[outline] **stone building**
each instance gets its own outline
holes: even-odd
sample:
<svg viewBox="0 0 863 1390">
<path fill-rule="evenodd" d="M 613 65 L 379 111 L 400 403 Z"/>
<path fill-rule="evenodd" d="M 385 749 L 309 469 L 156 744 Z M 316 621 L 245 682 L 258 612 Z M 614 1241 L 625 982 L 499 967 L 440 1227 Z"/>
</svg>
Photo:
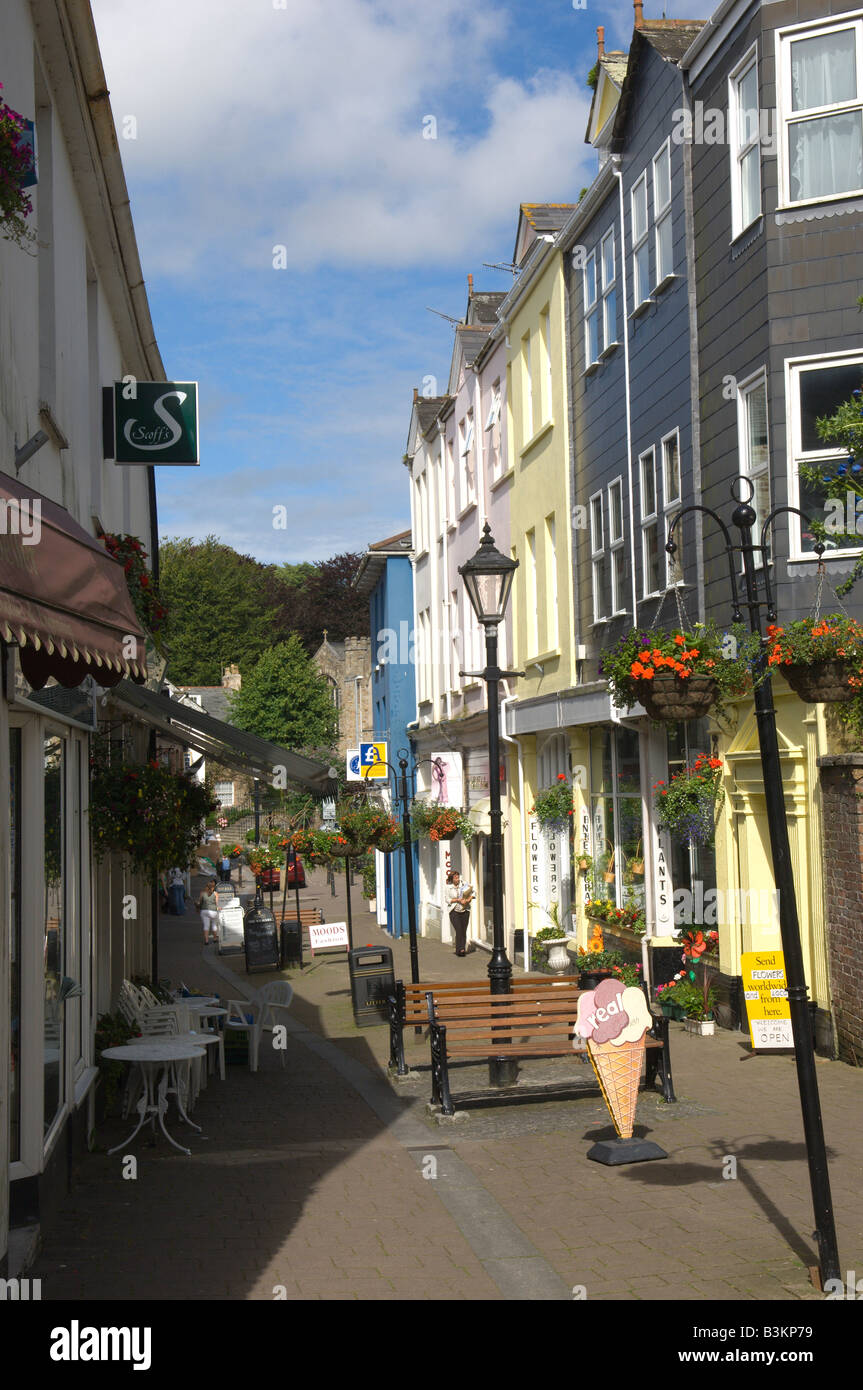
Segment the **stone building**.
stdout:
<svg viewBox="0 0 863 1390">
<path fill-rule="evenodd" d="M 327 681 L 335 705 L 339 712 L 339 733 L 336 747 L 342 764 L 348 748 L 356 748 L 361 741 L 371 741 L 374 729 L 371 684 L 371 642 L 369 637 L 348 637 L 341 641 L 331 641 L 324 629 L 322 643 L 312 657 L 314 664 Z"/>
</svg>

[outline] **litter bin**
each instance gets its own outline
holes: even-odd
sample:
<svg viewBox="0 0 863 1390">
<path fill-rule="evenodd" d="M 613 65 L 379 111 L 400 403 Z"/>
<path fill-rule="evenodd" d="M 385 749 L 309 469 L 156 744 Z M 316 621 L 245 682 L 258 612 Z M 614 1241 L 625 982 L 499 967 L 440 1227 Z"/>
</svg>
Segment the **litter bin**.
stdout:
<svg viewBox="0 0 863 1390">
<path fill-rule="evenodd" d="M 387 999 L 395 993 L 395 986 L 392 951 L 386 947 L 374 948 L 359 948 L 349 951 L 348 958 L 352 999 L 355 1022 L 358 1027 L 372 1026 L 388 1022 L 389 1017 Z"/>
</svg>

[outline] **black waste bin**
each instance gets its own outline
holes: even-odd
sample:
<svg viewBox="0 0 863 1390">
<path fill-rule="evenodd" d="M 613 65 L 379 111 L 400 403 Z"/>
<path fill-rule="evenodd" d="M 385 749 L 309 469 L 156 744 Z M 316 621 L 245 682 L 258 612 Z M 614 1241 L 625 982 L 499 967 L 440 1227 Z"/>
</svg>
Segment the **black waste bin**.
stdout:
<svg viewBox="0 0 863 1390">
<path fill-rule="evenodd" d="M 355 1022 L 358 1027 L 372 1026 L 387 1022 L 389 1018 L 387 1000 L 395 991 L 392 950 L 386 947 L 370 948 L 351 949 L 348 955 L 352 1000 Z"/>
<path fill-rule="evenodd" d="M 282 919 L 280 928 L 281 958 L 282 967 L 302 964 L 302 930 L 301 923 L 295 919 Z"/>
</svg>

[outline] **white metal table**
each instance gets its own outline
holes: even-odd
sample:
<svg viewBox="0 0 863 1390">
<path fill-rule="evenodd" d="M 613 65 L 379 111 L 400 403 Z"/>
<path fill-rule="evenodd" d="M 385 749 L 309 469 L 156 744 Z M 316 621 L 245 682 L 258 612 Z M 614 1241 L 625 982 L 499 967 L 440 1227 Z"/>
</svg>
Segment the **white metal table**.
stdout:
<svg viewBox="0 0 863 1390">
<path fill-rule="evenodd" d="M 167 1110 L 167 1094 L 171 1071 L 176 1074 L 176 1063 L 202 1058 L 206 1055 L 203 1047 L 186 1042 L 175 1041 L 167 1037 L 106 1048 L 101 1055 L 109 1060 L 127 1061 L 140 1065 L 144 1083 L 144 1091 L 138 1102 L 139 1119 L 136 1127 L 126 1140 L 108 1151 L 112 1154 L 129 1145 L 149 1118 L 154 1136 L 156 1117 L 162 1131 L 172 1146 L 189 1156 L 191 1151 L 178 1143 L 168 1134 L 163 1118 Z M 190 1120 L 183 1105 L 178 1079 L 174 1081 L 179 1114 L 186 1123 L 200 1132 L 200 1128 Z"/>
</svg>

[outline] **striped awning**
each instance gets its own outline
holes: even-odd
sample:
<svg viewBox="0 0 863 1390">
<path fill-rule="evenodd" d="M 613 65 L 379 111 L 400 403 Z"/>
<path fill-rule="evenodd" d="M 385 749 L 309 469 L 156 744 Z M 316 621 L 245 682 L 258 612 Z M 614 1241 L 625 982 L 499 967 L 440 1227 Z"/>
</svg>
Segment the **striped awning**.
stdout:
<svg viewBox="0 0 863 1390">
<path fill-rule="evenodd" d="M 21 668 L 31 687 L 40 690 L 51 676 L 65 687 L 75 687 L 88 675 L 107 688 L 127 676 L 139 681 L 146 679 L 146 637 L 133 608 L 122 565 L 62 507 L 8 475 L 0 474 L 0 639 L 19 647 Z"/>
</svg>

